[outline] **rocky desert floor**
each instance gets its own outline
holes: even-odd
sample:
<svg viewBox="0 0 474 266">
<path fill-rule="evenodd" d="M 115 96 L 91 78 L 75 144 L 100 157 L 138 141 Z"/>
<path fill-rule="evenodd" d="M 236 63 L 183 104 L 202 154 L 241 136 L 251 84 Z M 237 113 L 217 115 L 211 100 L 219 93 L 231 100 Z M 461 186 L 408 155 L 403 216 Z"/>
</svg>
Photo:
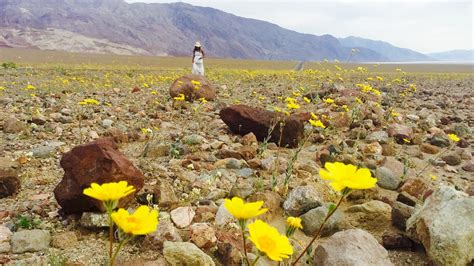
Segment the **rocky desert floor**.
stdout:
<svg viewBox="0 0 474 266">
<path fill-rule="evenodd" d="M 237 223 L 222 205 L 225 198 L 238 196 L 249 201 L 263 200 L 270 211 L 260 217 L 284 232 L 286 216 L 302 217 L 304 230 L 296 233 L 292 240 L 296 255 L 316 231 L 327 211 L 327 204 L 338 201 L 339 195 L 317 174 L 326 162 L 343 162 L 369 168 L 378 181 L 374 189 L 353 191 L 323 230 L 323 237 L 313 246 L 322 257 L 304 259 L 310 265 L 329 265 L 336 258 L 355 263 L 365 262 L 376 266 L 389 260 L 395 265 L 460 265 L 472 263 L 474 251 L 474 171 L 473 146 L 474 106 L 474 74 L 436 73 L 405 73 L 403 69 L 384 72 L 357 67 L 347 68 L 328 64 L 319 70 L 286 71 L 266 70 L 209 70 L 205 80 L 199 80 L 199 90 L 215 90 L 216 95 L 209 100 L 179 101 L 170 96 L 170 86 L 187 71 L 165 70 L 66 68 L 62 67 L 6 69 L 0 71 L 0 265 L 101 265 L 105 264 L 108 236 L 106 216 L 97 212 L 72 213 L 60 206 L 53 192 L 66 174 L 61 164 L 62 157 L 75 147 L 109 136 L 117 145 L 116 153 L 133 164 L 143 175 L 144 185 L 126 207 L 132 209 L 147 203 L 146 194 L 152 194 L 154 203 L 160 207 L 160 221 L 157 232 L 132 240 L 119 255 L 119 265 L 175 265 L 181 257 L 183 265 L 198 265 L 210 258 L 215 265 L 239 265 L 243 248 Z M 243 134 L 234 133 L 221 117 L 221 111 L 227 108 L 234 110 L 236 120 L 243 119 L 245 123 L 271 126 L 258 112 L 265 109 L 269 116 L 300 117 L 299 124 L 287 130 L 301 132 L 297 145 L 291 148 L 278 146 L 275 142 L 262 140 L 268 131 Z M 304 120 L 312 112 L 327 128 L 315 128 Z M 93 172 L 96 165 L 78 164 L 79 172 Z M 288 109 L 288 97 L 294 99 L 300 108 Z M 260 111 L 242 113 L 243 105 Z M 96 100 L 98 104 L 78 104 L 86 99 Z M 455 143 L 447 134 L 455 134 L 461 139 Z M 258 265 L 274 265 L 270 261 L 262 259 Z M 247 251 L 256 255 L 250 244 Z"/>
</svg>

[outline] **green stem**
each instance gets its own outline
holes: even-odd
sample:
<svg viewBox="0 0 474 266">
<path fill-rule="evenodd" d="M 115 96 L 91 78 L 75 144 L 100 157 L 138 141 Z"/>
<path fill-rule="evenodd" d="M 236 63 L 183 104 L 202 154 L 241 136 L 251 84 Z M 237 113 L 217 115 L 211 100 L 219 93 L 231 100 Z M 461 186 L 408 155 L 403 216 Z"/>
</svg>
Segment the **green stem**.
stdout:
<svg viewBox="0 0 474 266">
<path fill-rule="evenodd" d="M 109 266 L 113 266 L 117 256 L 120 250 L 123 246 L 125 244 L 126 240 L 121 240 L 119 243 L 119 244 L 114 253 L 112 257 L 111 255 L 110 262 Z"/>
<path fill-rule="evenodd" d="M 113 230 L 114 224 L 111 215 L 110 211 L 109 214 L 109 258 L 113 257 L 112 256 L 113 246 Z"/>
<path fill-rule="evenodd" d="M 349 189 L 345 188 L 341 197 L 336 206 L 332 211 L 328 212 L 325 218 L 319 228 L 316 234 L 310 242 L 293 263 L 292 265 L 294 266 L 297 265 L 298 262 L 307 251 L 312 244 L 313 244 L 315 240 L 319 239 L 321 233 L 326 223 L 329 219 L 336 211 L 349 191 Z"/>
<path fill-rule="evenodd" d="M 252 266 L 258 265 L 255 263 L 257 263 L 261 256 L 261 254 L 258 254 L 257 258 L 253 261 Z"/>
<path fill-rule="evenodd" d="M 246 249 L 246 245 L 245 230 L 245 225 L 246 221 L 244 220 L 239 220 L 239 224 L 241 228 L 242 233 L 243 247 L 246 263 L 250 266 L 250 264 L 247 253 Z"/>
</svg>

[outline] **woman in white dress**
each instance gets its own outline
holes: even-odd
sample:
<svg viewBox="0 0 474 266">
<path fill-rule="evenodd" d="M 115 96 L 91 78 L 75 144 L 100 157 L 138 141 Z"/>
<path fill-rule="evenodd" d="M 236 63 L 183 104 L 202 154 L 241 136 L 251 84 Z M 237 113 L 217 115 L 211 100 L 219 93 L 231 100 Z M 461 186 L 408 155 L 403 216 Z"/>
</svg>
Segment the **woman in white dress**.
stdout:
<svg viewBox="0 0 474 266">
<path fill-rule="evenodd" d="M 200 42 L 196 42 L 193 53 L 193 60 L 192 58 L 193 65 L 192 70 L 192 74 L 199 75 L 204 75 L 204 65 L 203 60 L 204 56 L 204 52 L 201 46 Z"/>
</svg>

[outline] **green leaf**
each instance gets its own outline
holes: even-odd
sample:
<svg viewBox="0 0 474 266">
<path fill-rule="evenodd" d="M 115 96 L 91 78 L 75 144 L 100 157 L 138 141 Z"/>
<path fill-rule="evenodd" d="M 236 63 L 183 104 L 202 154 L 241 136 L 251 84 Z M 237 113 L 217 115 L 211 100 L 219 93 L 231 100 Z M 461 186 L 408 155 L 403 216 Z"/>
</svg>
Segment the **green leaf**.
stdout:
<svg viewBox="0 0 474 266">
<path fill-rule="evenodd" d="M 336 205 L 334 203 L 330 203 L 328 206 L 328 213 L 331 213 L 336 209 Z"/>
</svg>

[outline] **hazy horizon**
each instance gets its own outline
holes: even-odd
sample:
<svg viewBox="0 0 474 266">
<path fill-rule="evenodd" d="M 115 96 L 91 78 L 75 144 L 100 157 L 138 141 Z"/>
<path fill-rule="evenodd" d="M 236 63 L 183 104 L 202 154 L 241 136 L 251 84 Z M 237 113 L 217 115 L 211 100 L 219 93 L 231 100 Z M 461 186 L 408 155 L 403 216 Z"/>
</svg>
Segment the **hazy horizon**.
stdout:
<svg viewBox="0 0 474 266">
<path fill-rule="evenodd" d="M 319 35 L 330 34 L 339 38 L 351 36 L 384 41 L 399 47 L 411 49 L 423 53 L 433 53 L 454 50 L 472 50 L 474 41 L 472 16 L 473 12 L 473 3 L 469 1 L 426 1 L 420 0 L 400 1 L 374 0 L 361 2 L 349 0 L 323 1 L 269 1 L 261 0 L 257 1 L 241 0 L 237 1 L 225 0 L 197 0 L 183 1 L 149 0 L 125 0 L 130 3 L 142 2 L 151 3 L 163 3 L 182 2 L 194 5 L 215 8 L 239 16 L 267 21 L 288 29 L 304 33 Z"/>
</svg>

